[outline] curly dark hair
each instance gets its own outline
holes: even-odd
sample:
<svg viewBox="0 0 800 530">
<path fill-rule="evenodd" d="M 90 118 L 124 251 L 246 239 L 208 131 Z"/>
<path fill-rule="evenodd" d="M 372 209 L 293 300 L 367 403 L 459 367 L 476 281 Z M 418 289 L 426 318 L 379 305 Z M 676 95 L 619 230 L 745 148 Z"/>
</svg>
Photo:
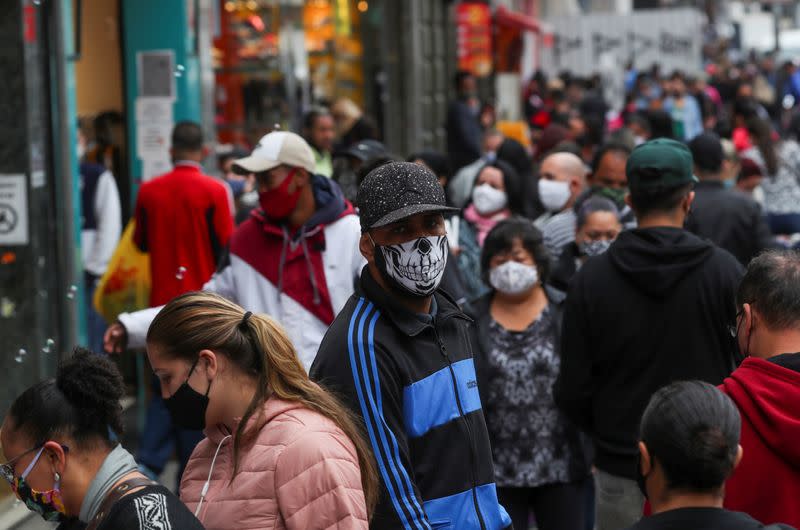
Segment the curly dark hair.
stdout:
<svg viewBox="0 0 800 530">
<path fill-rule="evenodd" d="M 27 436 L 35 443 L 42 443 L 57 436 L 68 436 L 79 446 L 83 447 L 101 442 L 111 447 L 123 430 L 121 399 L 124 393 L 123 379 L 115 363 L 105 356 L 95 354 L 83 348 L 76 347 L 72 355 L 60 364 L 56 377 L 44 380 L 27 389 L 13 403 L 9 411 L 14 431 Z"/>
</svg>

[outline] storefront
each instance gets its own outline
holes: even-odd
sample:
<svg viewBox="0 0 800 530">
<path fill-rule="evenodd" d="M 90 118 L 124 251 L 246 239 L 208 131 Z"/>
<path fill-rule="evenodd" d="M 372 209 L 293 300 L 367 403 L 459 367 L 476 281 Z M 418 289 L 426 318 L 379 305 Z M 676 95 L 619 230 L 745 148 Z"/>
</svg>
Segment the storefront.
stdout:
<svg viewBox="0 0 800 530">
<path fill-rule="evenodd" d="M 329 104 L 340 98 L 349 98 L 362 108 L 375 112 L 366 101 L 364 59 L 363 24 L 375 7 L 365 0 L 280 0 L 216 0 L 213 40 L 213 59 L 215 82 L 215 122 L 219 142 L 250 146 L 277 125 L 285 129 L 300 130 L 302 113 L 313 104 Z"/>
</svg>

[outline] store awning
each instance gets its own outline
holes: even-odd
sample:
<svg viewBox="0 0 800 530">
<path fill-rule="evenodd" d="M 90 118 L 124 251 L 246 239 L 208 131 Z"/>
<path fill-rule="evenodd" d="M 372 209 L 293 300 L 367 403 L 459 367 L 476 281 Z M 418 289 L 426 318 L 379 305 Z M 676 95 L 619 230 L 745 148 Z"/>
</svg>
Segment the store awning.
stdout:
<svg viewBox="0 0 800 530">
<path fill-rule="evenodd" d="M 496 10 L 494 15 L 496 24 L 503 25 L 513 28 L 527 31 L 531 31 L 535 33 L 541 33 L 542 29 L 538 20 L 533 17 L 509 9 L 501 5 Z"/>
</svg>

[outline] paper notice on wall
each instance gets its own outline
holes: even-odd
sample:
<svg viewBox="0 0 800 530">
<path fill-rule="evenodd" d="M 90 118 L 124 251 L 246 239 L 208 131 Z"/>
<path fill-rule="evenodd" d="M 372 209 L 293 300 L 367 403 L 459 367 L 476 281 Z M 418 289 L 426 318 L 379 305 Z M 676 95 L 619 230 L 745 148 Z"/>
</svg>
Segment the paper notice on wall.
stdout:
<svg viewBox="0 0 800 530">
<path fill-rule="evenodd" d="M 136 121 L 139 123 L 173 123 L 173 99 L 165 97 L 138 97 L 135 104 L 136 108 Z"/>
<path fill-rule="evenodd" d="M 173 113 L 173 99 L 166 97 L 138 97 L 135 105 L 136 129 L 136 149 L 137 157 L 142 161 L 142 180 L 146 181 L 171 169 L 170 155 L 171 135 L 174 124 Z"/>
<path fill-rule="evenodd" d="M 140 97 L 136 99 L 135 108 L 137 139 L 137 156 L 142 159 L 168 159 L 172 127 L 174 123 L 173 118 L 173 102 L 170 98 L 160 97 Z"/>
<path fill-rule="evenodd" d="M 164 97 L 175 99 L 176 95 L 175 78 L 175 54 L 173 50 L 149 50 L 136 53 L 137 68 L 138 95 L 142 97 Z"/>
<path fill-rule="evenodd" d="M 25 245 L 29 244 L 28 215 L 28 195 L 25 175 L 14 175 L 0 174 L 0 246 Z"/>
<path fill-rule="evenodd" d="M 136 139 L 137 143 L 137 155 L 141 160 L 156 159 L 169 159 L 169 152 L 172 123 L 146 123 L 138 122 Z"/>
<path fill-rule="evenodd" d="M 172 169 L 172 165 L 169 159 L 142 159 L 142 181 L 146 182 L 157 176 L 167 173 Z"/>
</svg>

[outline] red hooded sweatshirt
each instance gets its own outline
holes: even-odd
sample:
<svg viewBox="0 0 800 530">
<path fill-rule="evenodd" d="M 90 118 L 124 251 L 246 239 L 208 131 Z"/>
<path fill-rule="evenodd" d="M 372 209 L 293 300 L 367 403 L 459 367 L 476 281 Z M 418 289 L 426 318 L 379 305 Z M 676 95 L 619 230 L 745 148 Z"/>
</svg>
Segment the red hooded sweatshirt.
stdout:
<svg viewBox="0 0 800 530">
<path fill-rule="evenodd" d="M 770 361 L 749 357 L 719 386 L 735 403 L 741 414 L 742 426 L 740 445 L 744 448 L 742 461 L 726 484 L 725 508 L 746 513 L 765 524 L 784 523 L 800 528 L 800 372 L 783 366 L 784 362 L 776 358 Z"/>
</svg>

